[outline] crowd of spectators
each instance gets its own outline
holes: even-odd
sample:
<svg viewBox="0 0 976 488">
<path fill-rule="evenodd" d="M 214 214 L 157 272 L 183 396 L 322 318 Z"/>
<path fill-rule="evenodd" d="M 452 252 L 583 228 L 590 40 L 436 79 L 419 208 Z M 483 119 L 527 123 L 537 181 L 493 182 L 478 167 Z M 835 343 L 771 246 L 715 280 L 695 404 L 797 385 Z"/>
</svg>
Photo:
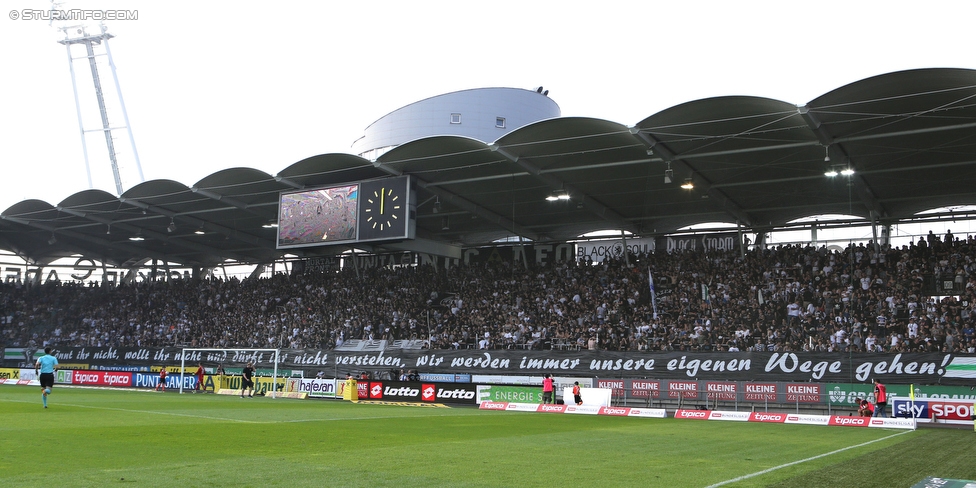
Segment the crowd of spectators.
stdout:
<svg viewBox="0 0 976 488">
<path fill-rule="evenodd" d="M 841 250 L 796 245 L 724 251 L 635 254 L 598 263 L 559 262 L 545 267 L 508 263 L 470 264 L 438 269 L 428 266 L 400 266 L 253 279 L 145 281 L 112 286 L 60 283 L 0 285 L 0 345 L 7 347 L 80 346 L 146 347 L 150 346 L 334 348 L 353 338 L 370 341 L 412 339 L 432 349 L 571 349 L 653 351 L 975 352 L 976 348 L 976 238 L 956 239 L 949 233 L 943 237 L 933 235 L 899 248 L 858 243 Z M 926 282 L 951 280 L 963 292 L 957 297 L 928 297 Z M 652 297 L 649 280 L 652 275 L 656 287 Z"/>
</svg>

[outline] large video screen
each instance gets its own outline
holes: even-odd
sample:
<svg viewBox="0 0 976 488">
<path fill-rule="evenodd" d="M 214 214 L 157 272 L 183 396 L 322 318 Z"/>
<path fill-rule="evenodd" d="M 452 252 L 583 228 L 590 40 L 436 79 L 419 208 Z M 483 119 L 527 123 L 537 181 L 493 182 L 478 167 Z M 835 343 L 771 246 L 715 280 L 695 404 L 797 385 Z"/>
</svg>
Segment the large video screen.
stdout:
<svg viewBox="0 0 976 488">
<path fill-rule="evenodd" d="M 301 247 L 349 241 L 355 241 L 357 237 L 357 225 L 359 185 L 355 184 L 320 189 L 285 193 L 280 195 L 277 248 Z"/>
</svg>

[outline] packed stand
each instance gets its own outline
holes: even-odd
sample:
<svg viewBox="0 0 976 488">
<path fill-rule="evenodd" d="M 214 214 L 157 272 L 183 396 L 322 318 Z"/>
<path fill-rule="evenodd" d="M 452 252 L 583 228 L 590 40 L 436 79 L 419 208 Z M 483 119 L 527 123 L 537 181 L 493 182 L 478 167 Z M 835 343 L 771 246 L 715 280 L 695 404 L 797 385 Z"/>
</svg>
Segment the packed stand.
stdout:
<svg viewBox="0 0 976 488">
<path fill-rule="evenodd" d="M 976 239 L 956 239 L 949 234 L 943 238 L 933 235 L 900 249 L 853 244 L 841 252 L 807 246 L 781 246 L 764 250 L 707 252 L 693 251 L 639 255 L 588 265 L 572 262 L 531 269 L 511 264 L 464 265 L 437 270 L 429 266 L 384 268 L 293 276 L 280 274 L 271 278 L 130 283 L 115 287 L 75 284 L 0 284 L 0 341 L 4 347 L 83 346 L 143 347 L 160 346 L 268 348 L 334 348 L 351 339 L 377 340 L 415 339 L 434 349 L 608 350 L 906 352 L 975 352 Z M 936 301 L 922 295 L 924 275 L 957 283 L 965 290 L 961 297 Z M 649 281 L 651 275 L 656 283 L 653 301 Z"/>
</svg>

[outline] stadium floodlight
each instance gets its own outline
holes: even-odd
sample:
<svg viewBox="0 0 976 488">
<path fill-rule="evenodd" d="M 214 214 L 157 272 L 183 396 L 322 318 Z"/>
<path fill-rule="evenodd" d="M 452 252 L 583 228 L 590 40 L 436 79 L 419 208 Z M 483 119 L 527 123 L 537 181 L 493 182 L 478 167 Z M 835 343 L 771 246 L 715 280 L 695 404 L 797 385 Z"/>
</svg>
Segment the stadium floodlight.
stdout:
<svg viewBox="0 0 976 488">
<path fill-rule="evenodd" d="M 551 202 L 561 200 L 570 200 L 570 195 L 565 191 L 561 190 L 552 192 L 546 197 L 546 201 L 550 201 Z"/>
<path fill-rule="evenodd" d="M 222 358 L 227 357 L 233 358 L 235 356 L 228 356 L 228 352 L 238 356 L 237 362 L 245 362 L 249 360 L 254 360 L 254 357 L 261 353 L 271 353 L 272 357 L 270 359 L 273 363 L 273 368 L 271 382 L 272 386 L 270 392 L 272 398 L 277 398 L 277 388 L 278 368 L 280 353 L 281 349 L 241 348 L 182 348 L 180 356 L 180 383 L 179 392 L 183 394 L 187 366 L 186 359 L 188 355 L 197 352 L 208 353 L 220 353 Z M 194 363 L 213 362 L 205 357 L 198 360 L 191 360 L 191 368 Z M 254 361 L 256 366 L 259 361 Z"/>
</svg>

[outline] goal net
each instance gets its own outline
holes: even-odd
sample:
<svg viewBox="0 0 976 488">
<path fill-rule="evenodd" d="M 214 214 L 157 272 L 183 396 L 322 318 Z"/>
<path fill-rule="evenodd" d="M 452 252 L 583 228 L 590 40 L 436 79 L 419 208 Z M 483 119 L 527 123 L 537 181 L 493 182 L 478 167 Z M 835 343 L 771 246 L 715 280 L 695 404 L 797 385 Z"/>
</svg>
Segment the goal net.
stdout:
<svg viewBox="0 0 976 488">
<path fill-rule="evenodd" d="M 248 362 L 253 362 L 255 366 L 255 390 L 258 386 L 258 376 L 271 375 L 270 387 L 265 394 L 273 398 L 277 397 L 279 373 L 278 368 L 280 353 L 280 349 L 240 348 L 183 348 L 180 357 L 180 393 L 183 393 L 185 382 L 183 377 L 195 374 L 197 370 L 197 364 L 203 364 L 205 368 L 209 365 L 215 364 L 226 367 L 229 365 L 234 367 L 238 366 L 242 367 Z"/>
</svg>

